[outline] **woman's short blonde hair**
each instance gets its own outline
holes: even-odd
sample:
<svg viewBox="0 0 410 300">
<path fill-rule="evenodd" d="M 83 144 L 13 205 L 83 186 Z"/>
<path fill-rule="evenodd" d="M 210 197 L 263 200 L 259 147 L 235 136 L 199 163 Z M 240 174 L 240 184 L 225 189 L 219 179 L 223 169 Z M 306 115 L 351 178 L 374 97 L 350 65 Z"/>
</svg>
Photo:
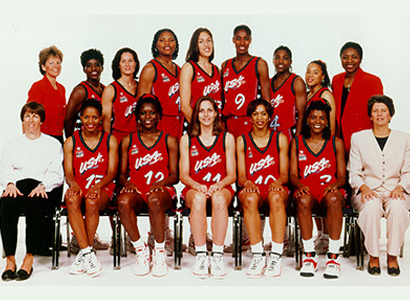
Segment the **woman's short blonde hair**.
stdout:
<svg viewBox="0 0 410 300">
<path fill-rule="evenodd" d="M 46 62 L 49 58 L 50 56 L 54 56 L 59 58 L 62 63 L 63 59 L 63 54 L 60 49 L 59 49 L 54 45 L 52 45 L 41 50 L 39 54 L 39 61 L 38 63 L 40 72 L 43 76 L 45 73 L 45 72 L 42 68 L 42 66 L 44 66 Z"/>
</svg>

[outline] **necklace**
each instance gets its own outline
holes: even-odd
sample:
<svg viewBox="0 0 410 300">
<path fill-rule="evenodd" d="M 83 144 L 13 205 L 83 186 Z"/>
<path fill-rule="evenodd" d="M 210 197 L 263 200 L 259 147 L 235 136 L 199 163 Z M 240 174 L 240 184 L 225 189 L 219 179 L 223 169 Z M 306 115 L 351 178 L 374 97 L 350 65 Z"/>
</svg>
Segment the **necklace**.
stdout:
<svg viewBox="0 0 410 300">
<path fill-rule="evenodd" d="M 350 92 L 351 87 L 354 81 L 354 77 L 351 82 L 347 84 L 346 89 L 347 87 L 348 92 Z"/>
</svg>

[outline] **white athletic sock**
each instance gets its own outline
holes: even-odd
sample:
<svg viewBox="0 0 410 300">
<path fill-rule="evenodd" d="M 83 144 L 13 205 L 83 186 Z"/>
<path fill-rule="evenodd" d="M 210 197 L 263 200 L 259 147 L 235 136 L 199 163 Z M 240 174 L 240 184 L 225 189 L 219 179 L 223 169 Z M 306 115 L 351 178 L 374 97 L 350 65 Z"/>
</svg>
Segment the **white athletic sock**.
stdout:
<svg viewBox="0 0 410 300">
<path fill-rule="evenodd" d="M 164 249 L 165 247 L 165 241 L 161 243 L 158 243 L 156 240 L 155 242 L 155 249 L 161 249 L 159 248 Z"/>
<path fill-rule="evenodd" d="M 259 242 L 259 243 L 252 245 L 250 245 L 251 249 L 251 252 L 254 253 L 263 253 L 264 251 L 263 244 L 262 246 L 262 241 Z"/>
<path fill-rule="evenodd" d="M 316 251 L 314 249 L 314 245 L 313 238 L 312 238 L 308 240 L 306 240 L 302 239 L 304 248 L 304 252 L 312 252 Z"/>
<path fill-rule="evenodd" d="M 332 253 L 337 253 L 335 254 L 339 253 L 339 249 L 341 244 L 341 239 L 335 240 L 329 239 L 329 249 L 328 251 Z"/>
<path fill-rule="evenodd" d="M 212 252 L 216 252 L 223 253 L 223 249 L 224 247 L 223 245 L 219 246 L 214 244 L 213 243 Z"/>
<path fill-rule="evenodd" d="M 89 246 L 85 247 L 87 248 L 81 249 L 82 256 L 83 255 L 91 254 L 92 248 Z"/>
<path fill-rule="evenodd" d="M 283 251 L 283 248 L 284 244 L 282 243 L 279 244 L 274 242 L 273 240 L 271 243 L 272 246 L 271 251 L 272 252 L 277 253 L 281 255 L 282 255 Z"/>
<path fill-rule="evenodd" d="M 137 241 L 133 242 L 135 241 L 131 241 L 132 245 L 133 243 L 134 248 L 138 248 L 144 246 L 144 242 L 141 236 Z"/>
<path fill-rule="evenodd" d="M 323 233 L 322 236 L 323 239 L 325 239 L 329 240 L 329 234 L 327 234 Z"/>
<path fill-rule="evenodd" d="M 206 244 L 202 245 L 204 246 L 195 246 L 196 253 L 197 252 L 207 252 Z"/>
</svg>

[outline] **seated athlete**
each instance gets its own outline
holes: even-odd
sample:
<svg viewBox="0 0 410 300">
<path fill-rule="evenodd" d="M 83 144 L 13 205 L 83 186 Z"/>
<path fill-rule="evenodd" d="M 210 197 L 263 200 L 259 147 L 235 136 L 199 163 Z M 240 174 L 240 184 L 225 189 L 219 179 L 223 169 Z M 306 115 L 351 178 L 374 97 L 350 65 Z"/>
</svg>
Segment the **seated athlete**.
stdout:
<svg viewBox="0 0 410 300">
<path fill-rule="evenodd" d="M 250 118 L 253 127 L 250 132 L 237 138 L 238 180 L 238 185 L 243 188 L 239 194 L 239 199 L 244 212 L 245 225 L 249 235 L 253 257 L 251 264 L 246 274 L 248 278 L 258 278 L 264 275 L 267 278 L 277 277 L 281 275 L 283 246 L 286 224 L 286 208 L 288 197 L 288 189 L 284 186 L 288 181 L 289 173 L 289 160 L 288 155 L 289 143 L 285 135 L 269 130 L 269 122 L 274 110 L 268 101 L 262 99 L 258 99 L 250 102 L 247 108 L 247 114 Z M 269 206 L 269 218 L 272 235 L 272 247 L 266 266 L 266 259 L 262 242 L 261 229 L 261 219 L 258 210 L 265 204 Z"/>
<path fill-rule="evenodd" d="M 235 142 L 233 136 L 223 130 L 216 102 L 209 96 L 199 97 L 195 104 L 188 133 L 181 138 L 180 149 L 181 154 L 180 163 L 180 180 L 186 186 L 182 192 L 186 206 L 191 209 L 190 218 L 191 231 L 193 235 L 196 252 L 196 262 L 193 273 L 196 277 L 207 278 L 210 272 L 211 277 L 219 279 L 225 278 L 226 274 L 223 257 L 224 244 L 228 223 L 228 209 L 234 194 L 231 184 L 236 181 Z M 211 227 L 213 239 L 212 255 L 210 271 L 208 269 L 208 254 L 206 244 L 207 221 L 206 208 L 209 201 L 212 211 Z"/>
<path fill-rule="evenodd" d="M 65 200 L 67 207 L 69 220 L 81 250 L 69 270 L 70 274 L 79 274 L 86 273 L 92 276 L 96 276 L 101 273 L 102 267 L 93 250 L 92 246 L 99 222 L 99 211 L 106 209 L 109 205 L 114 193 L 115 184 L 113 182 L 117 173 L 118 161 L 118 147 L 116 138 L 110 134 L 99 130 L 102 114 L 102 105 L 97 99 L 90 99 L 83 102 L 80 111 L 83 130 L 75 131 L 73 135 L 67 139 L 64 145 L 64 167 L 67 183 L 69 187 L 65 195 Z M 82 208 L 85 208 L 85 217 L 83 219 Z"/>
<path fill-rule="evenodd" d="M 312 234 L 313 227 L 312 216 L 312 209 L 324 209 L 327 213 L 329 236 L 329 249 L 327 253 L 327 261 L 324 277 L 328 279 L 335 279 L 339 277 L 340 273 L 339 251 L 343 217 L 342 211 L 347 195 L 343 188 L 346 183 L 346 168 L 344 144 L 342 140 L 330 134 L 331 130 L 329 119 L 331 108 L 326 100 L 321 99 L 310 103 L 306 113 L 306 119 L 303 123 L 302 134 L 293 140 L 291 145 L 290 180 L 295 189 L 294 195 L 297 207 L 297 215 L 304 247 L 303 264 L 300 275 L 304 277 L 312 277 L 318 269 L 318 256 L 314 249 L 314 244 Z"/>
<path fill-rule="evenodd" d="M 167 276 L 168 269 L 165 259 L 166 255 L 165 248 L 165 211 L 173 206 L 173 202 L 176 197 L 176 192 L 174 186 L 178 181 L 178 143 L 176 138 L 157 129 L 157 125 L 163 114 L 161 105 L 157 97 L 145 94 L 139 98 L 135 111 L 135 116 L 140 129 L 126 137 L 122 140 L 120 149 L 121 155 L 119 183 L 122 188 L 118 198 L 118 210 L 121 221 L 130 238 L 136 253 L 136 264 L 133 273 L 138 276 L 147 275 L 150 271 L 150 264 L 152 260 L 152 275 L 158 277 Z M 136 213 L 146 207 L 148 208 L 150 223 L 155 239 L 155 245 L 151 259 L 148 247 L 142 239 L 137 226 Z"/>
</svg>

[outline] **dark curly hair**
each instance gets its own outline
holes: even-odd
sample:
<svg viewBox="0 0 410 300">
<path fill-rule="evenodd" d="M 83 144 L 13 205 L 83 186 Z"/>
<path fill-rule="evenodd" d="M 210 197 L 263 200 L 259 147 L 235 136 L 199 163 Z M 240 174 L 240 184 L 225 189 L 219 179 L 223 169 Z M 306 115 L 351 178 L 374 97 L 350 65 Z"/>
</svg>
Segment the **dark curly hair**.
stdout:
<svg viewBox="0 0 410 300">
<path fill-rule="evenodd" d="M 177 58 L 178 57 L 179 49 L 179 43 L 178 39 L 176 35 L 172 30 L 168 28 L 164 28 L 157 31 L 154 36 L 153 39 L 151 47 L 151 52 L 154 58 L 156 58 L 159 54 L 159 52 L 156 46 L 157 43 L 161 34 L 164 32 L 168 32 L 172 34 L 173 35 L 176 42 L 176 47 L 173 53 L 172 58 L 173 60 Z"/>
<path fill-rule="evenodd" d="M 292 53 L 289 47 L 282 45 L 281 45 L 275 49 L 273 55 L 274 57 L 276 53 L 280 50 L 285 50 L 287 53 L 290 59 L 292 60 Z"/>
<path fill-rule="evenodd" d="M 85 68 L 88 61 L 92 59 L 95 59 L 100 62 L 101 66 L 105 65 L 104 64 L 104 58 L 102 53 L 97 49 L 89 49 L 81 53 L 80 59 L 82 67 Z"/>
<path fill-rule="evenodd" d="M 329 103 L 324 99 L 320 99 L 320 100 L 313 101 L 308 107 L 305 115 L 303 124 L 302 129 L 302 134 L 304 137 L 306 139 L 310 137 L 310 129 L 308 125 L 307 124 L 307 120 L 309 117 L 310 113 L 314 110 L 323 111 L 325 112 L 327 117 L 328 123 L 324 130 L 323 134 L 323 138 L 327 140 L 331 139 L 330 113 L 332 109 Z"/>
<path fill-rule="evenodd" d="M 148 103 L 154 105 L 156 108 L 158 115 L 159 113 L 160 120 L 162 119 L 163 115 L 163 111 L 162 106 L 158 98 L 158 97 L 155 96 L 151 94 L 144 94 L 138 99 L 137 104 L 134 110 L 134 113 L 137 121 L 138 123 L 139 118 L 139 114 L 141 109 L 143 105 Z"/>
<path fill-rule="evenodd" d="M 97 109 L 101 117 L 102 115 L 102 106 L 101 102 L 94 98 L 90 98 L 84 101 L 83 100 L 80 110 L 80 112 L 81 116 L 83 112 L 86 108 L 90 107 L 94 107 L 93 108 Z"/>
<path fill-rule="evenodd" d="M 253 112 L 256 110 L 257 106 L 262 105 L 264 106 L 269 118 L 272 118 L 273 114 L 273 109 L 272 105 L 268 101 L 261 98 L 253 100 L 248 104 L 247 109 L 247 116 L 251 117 Z"/>
</svg>

